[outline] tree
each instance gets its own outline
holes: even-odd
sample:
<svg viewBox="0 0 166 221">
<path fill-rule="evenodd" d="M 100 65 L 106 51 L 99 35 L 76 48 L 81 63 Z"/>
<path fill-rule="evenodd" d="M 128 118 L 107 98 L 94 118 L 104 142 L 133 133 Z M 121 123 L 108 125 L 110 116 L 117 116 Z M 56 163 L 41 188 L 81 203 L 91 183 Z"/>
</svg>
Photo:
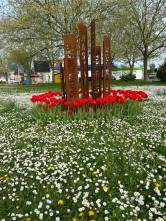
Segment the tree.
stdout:
<svg viewBox="0 0 166 221">
<path fill-rule="evenodd" d="M 161 81 L 166 82 L 166 61 L 164 64 L 160 66 L 157 72 L 157 76 Z"/>
<path fill-rule="evenodd" d="M 124 36 L 123 34 L 120 40 L 119 44 L 121 44 L 121 47 L 119 53 L 119 59 L 125 61 L 129 65 L 130 69 L 130 75 L 134 74 L 133 73 L 133 69 L 135 65 L 135 64 L 139 59 L 140 61 L 141 55 L 138 49 L 135 45 L 136 44 L 133 44 L 131 39 L 130 38 L 127 34 L 127 33 L 124 32 Z"/>
<path fill-rule="evenodd" d="M 126 26 L 124 27 L 126 32 L 130 38 L 132 43 L 138 48 L 143 57 L 144 67 L 144 80 L 148 80 L 148 74 L 147 70 L 148 62 L 149 58 L 158 56 L 164 50 L 166 46 L 166 19 L 165 21 L 166 15 L 166 0 L 123 0 L 123 10 L 119 13 L 126 22 Z"/>
<path fill-rule="evenodd" d="M 89 23 L 92 18 L 99 20 L 105 18 L 107 14 L 107 5 L 104 3 L 108 0 L 94 0 L 96 1 L 88 0 L 49 0 L 45 1 L 39 0 L 23 0 L 19 1 L 15 0 L 8 0 L 8 10 L 5 10 L 7 14 L 3 17 L 3 21 L 0 30 L 0 34 L 4 36 L 4 39 L 7 39 L 8 45 L 12 45 L 16 48 L 18 45 L 25 48 L 29 45 L 35 56 L 40 55 L 48 56 L 49 60 L 50 58 L 55 59 L 59 53 L 61 53 L 56 50 L 62 51 L 63 45 L 63 35 L 69 33 L 74 32 L 78 33 L 78 25 L 80 22 Z"/>
<path fill-rule="evenodd" d="M 18 65 L 22 65 L 25 69 L 30 70 L 32 58 L 30 54 L 23 48 L 17 48 L 19 49 L 14 49 L 10 51 L 9 55 L 9 59 L 8 57 L 10 63 L 14 63 Z"/>
<path fill-rule="evenodd" d="M 6 83 L 8 83 L 9 71 L 10 70 L 9 67 L 7 58 L 5 57 L 1 54 L 0 59 L 0 75 L 1 77 L 5 77 Z"/>
<path fill-rule="evenodd" d="M 9 67 L 8 63 L 7 54 L 6 54 L 4 49 L 3 47 L 3 43 L 4 43 L 2 38 L 1 37 L 0 35 L 0 77 L 5 77 L 6 83 L 8 83 Z"/>
<path fill-rule="evenodd" d="M 11 49 L 8 53 L 8 62 L 10 66 L 10 68 L 16 72 L 17 70 L 18 72 L 19 67 L 23 67 L 24 73 L 24 77 L 25 75 L 30 82 L 31 65 L 33 57 L 33 54 L 32 56 L 31 51 L 29 51 L 24 48 L 19 47 L 21 48 Z"/>
<path fill-rule="evenodd" d="M 132 40 L 129 35 L 125 28 L 126 28 L 127 24 L 126 25 L 126 20 L 121 18 L 118 13 L 115 13 L 118 11 L 117 4 L 116 6 L 112 12 L 112 14 L 109 19 L 109 23 L 108 21 L 102 22 L 101 23 L 99 27 L 100 33 L 102 33 L 102 35 L 107 33 L 108 34 L 111 36 L 112 40 L 111 49 L 111 53 L 112 61 L 122 61 L 127 62 L 130 68 L 130 73 L 132 76 L 134 66 L 136 61 L 138 61 L 141 57 L 141 55 L 138 49 L 132 41 Z M 101 38 L 102 39 L 103 35 Z"/>
</svg>

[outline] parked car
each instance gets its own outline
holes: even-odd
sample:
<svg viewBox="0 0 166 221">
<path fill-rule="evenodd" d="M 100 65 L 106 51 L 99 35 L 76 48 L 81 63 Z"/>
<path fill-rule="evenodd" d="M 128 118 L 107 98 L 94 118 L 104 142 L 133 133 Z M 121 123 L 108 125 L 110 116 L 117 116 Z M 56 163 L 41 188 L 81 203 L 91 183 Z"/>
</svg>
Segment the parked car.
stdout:
<svg viewBox="0 0 166 221">
<path fill-rule="evenodd" d="M 116 78 L 113 74 L 111 77 L 111 80 L 116 80 Z"/>
<path fill-rule="evenodd" d="M 149 81 L 159 81 L 159 79 L 155 76 L 157 75 L 149 75 Z"/>
<path fill-rule="evenodd" d="M 10 79 L 9 82 L 9 84 L 19 84 L 19 80 L 15 79 Z"/>
</svg>

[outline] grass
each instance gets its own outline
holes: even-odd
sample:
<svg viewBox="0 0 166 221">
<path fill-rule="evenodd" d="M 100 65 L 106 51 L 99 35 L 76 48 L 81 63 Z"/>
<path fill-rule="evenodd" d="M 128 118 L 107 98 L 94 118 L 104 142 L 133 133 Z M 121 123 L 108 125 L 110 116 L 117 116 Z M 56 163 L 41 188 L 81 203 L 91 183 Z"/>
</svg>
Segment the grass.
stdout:
<svg viewBox="0 0 166 221">
<path fill-rule="evenodd" d="M 28 93 L 30 92 L 35 93 L 47 91 L 49 90 L 54 91 L 59 91 L 60 89 L 60 84 L 37 84 L 33 85 L 8 85 L 0 86 L 0 93 L 6 93 L 10 94 L 15 93 Z"/>
<path fill-rule="evenodd" d="M 0 188 L 1 193 L 0 208 L 0 220 L 10 221 L 14 220 L 21 221 L 37 221 L 41 220 L 48 221 L 98 221 L 157 220 L 165 221 L 166 215 L 165 207 L 166 203 L 166 152 L 166 98 L 164 94 L 159 96 L 152 96 L 150 100 L 143 105 L 143 111 L 134 116 L 126 118 L 121 118 L 113 116 L 109 118 L 104 118 L 100 115 L 90 120 L 60 120 L 38 124 L 33 118 L 30 110 L 9 108 L 8 111 L 4 111 L 0 113 Z M 0 105 L 6 107 L 5 102 Z"/>
<path fill-rule="evenodd" d="M 18 107 L 14 101 L 10 100 L 6 101 L 4 100 L 0 102 L 0 114 L 8 112 L 15 110 L 19 109 L 18 108 Z"/>
<path fill-rule="evenodd" d="M 47 91 L 49 90 L 54 91 L 58 91 L 61 89 L 61 85 L 60 84 L 56 84 L 50 83 L 51 84 L 46 83 L 45 84 L 41 84 L 25 85 L 9 85 L 1 86 L 0 89 L 0 93 L 27 93 L 31 92 L 35 93 Z M 118 87 L 135 86 L 166 86 L 166 82 L 146 82 L 142 80 L 127 81 L 117 80 L 113 80 L 111 83 L 111 87 Z"/>
<path fill-rule="evenodd" d="M 115 80 L 117 81 L 113 81 L 112 84 L 114 86 L 166 86 L 166 82 L 154 81 L 150 82 L 150 81 L 139 80 L 127 81 L 119 80 Z"/>
</svg>

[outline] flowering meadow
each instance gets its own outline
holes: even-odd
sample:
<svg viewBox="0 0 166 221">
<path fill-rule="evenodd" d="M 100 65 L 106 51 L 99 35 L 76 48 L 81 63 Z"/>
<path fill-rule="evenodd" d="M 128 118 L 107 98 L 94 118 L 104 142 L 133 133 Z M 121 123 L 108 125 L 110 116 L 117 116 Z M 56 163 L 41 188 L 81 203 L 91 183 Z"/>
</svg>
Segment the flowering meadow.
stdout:
<svg viewBox="0 0 166 221">
<path fill-rule="evenodd" d="M 155 221 L 166 221 L 166 94 L 161 92 L 155 94 L 147 88 L 149 98 L 140 97 L 140 101 L 133 99 L 134 103 L 137 102 L 137 107 L 142 109 L 135 114 L 126 114 L 122 115 L 116 114 L 102 115 L 101 110 L 112 113 L 112 105 L 124 105 L 128 102 L 132 102 L 129 97 L 127 99 L 123 92 L 119 90 L 117 96 L 124 96 L 123 102 L 109 102 L 110 108 L 100 106 L 101 100 L 98 104 L 98 112 L 91 112 L 92 107 L 88 107 L 88 114 L 83 117 L 72 118 L 73 115 L 79 116 L 84 113 L 84 110 L 77 111 L 70 106 L 74 104 L 67 104 L 64 113 L 67 117 L 65 119 L 59 118 L 54 119 L 50 117 L 45 121 L 36 121 L 37 112 L 33 112 L 32 108 L 27 108 L 29 101 L 20 107 L 17 103 L 9 102 L 7 93 L 2 96 L 6 99 L 1 99 L 0 108 L 0 221 L 37 221 L 41 220 L 46 221 Z M 45 111 L 50 111 L 54 108 L 58 111 L 61 107 L 57 101 L 55 106 Z M 36 101 L 39 107 L 34 108 L 42 108 L 43 102 Z M 24 94 L 21 95 L 15 94 L 15 97 L 19 96 L 24 98 Z M 72 109 L 71 115 L 66 111 Z M 56 99 L 63 99 L 57 95 L 56 94 Z M 87 116 L 93 113 L 93 118 Z M 135 91 L 144 91 L 142 88 Z M 28 100 L 33 96 L 30 93 Z M 56 109 L 56 105 L 59 105 L 59 109 Z M 40 97 L 33 97 L 34 100 Z M 110 96 L 115 97 L 112 93 Z"/>
</svg>

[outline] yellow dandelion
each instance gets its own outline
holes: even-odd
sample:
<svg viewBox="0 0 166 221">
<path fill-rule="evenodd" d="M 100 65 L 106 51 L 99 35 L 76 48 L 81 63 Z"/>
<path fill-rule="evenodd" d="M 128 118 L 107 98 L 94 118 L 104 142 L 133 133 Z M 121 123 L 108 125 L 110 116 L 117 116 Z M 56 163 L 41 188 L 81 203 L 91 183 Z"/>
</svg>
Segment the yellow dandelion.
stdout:
<svg viewBox="0 0 166 221">
<path fill-rule="evenodd" d="M 82 211 L 79 215 L 79 217 L 83 217 L 84 215 L 84 213 Z"/>
<path fill-rule="evenodd" d="M 102 187 L 104 192 L 108 192 L 108 187 L 106 186 L 104 186 Z"/>
<path fill-rule="evenodd" d="M 97 221 L 95 220 L 89 220 L 92 221 Z"/>
<path fill-rule="evenodd" d="M 93 171 L 92 174 L 94 176 L 96 176 L 97 175 L 97 171 Z"/>
<path fill-rule="evenodd" d="M 157 188 L 157 190 L 160 186 L 160 184 L 159 183 L 155 183 L 155 188 Z"/>
<path fill-rule="evenodd" d="M 94 216 L 95 214 L 96 213 L 92 210 L 89 210 L 88 215 L 90 216 Z"/>
<path fill-rule="evenodd" d="M 25 218 L 25 221 L 29 221 L 33 220 L 29 217 Z"/>
<path fill-rule="evenodd" d="M 78 219 L 77 218 L 73 218 L 72 221 L 78 221 Z"/>
<path fill-rule="evenodd" d="M 62 200 L 58 200 L 58 205 L 64 205 L 64 201 Z"/>
<path fill-rule="evenodd" d="M 0 178 L 0 182 L 1 180 L 5 180 L 3 181 L 10 179 L 6 176 L 1 176 Z"/>
</svg>

